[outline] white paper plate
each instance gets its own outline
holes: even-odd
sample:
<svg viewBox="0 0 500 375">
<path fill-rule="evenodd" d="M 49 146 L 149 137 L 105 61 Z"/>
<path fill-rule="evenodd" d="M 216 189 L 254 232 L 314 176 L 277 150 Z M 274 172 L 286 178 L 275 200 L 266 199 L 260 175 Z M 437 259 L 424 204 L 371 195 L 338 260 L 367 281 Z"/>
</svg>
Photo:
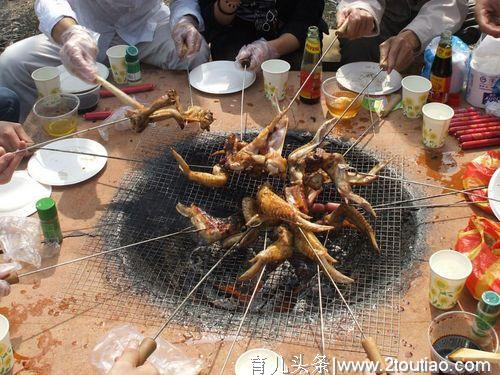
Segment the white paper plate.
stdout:
<svg viewBox="0 0 500 375">
<path fill-rule="evenodd" d="M 238 69 L 234 61 L 213 61 L 201 65 L 192 70 L 189 75 L 190 82 L 193 87 L 200 91 L 211 94 L 228 94 L 242 91 L 243 77 L 245 77 L 245 89 L 251 85 L 252 85 L 256 78 L 255 73 Z"/>
<path fill-rule="evenodd" d="M 67 93 L 80 93 L 91 90 L 98 86 L 97 84 L 90 84 L 69 73 L 63 65 L 56 67 L 60 70 L 60 75 L 61 91 Z M 107 79 L 109 75 L 109 71 L 107 67 L 101 63 L 97 63 L 97 68 L 99 76 L 103 78 L 103 79 Z"/>
<path fill-rule="evenodd" d="M 52 189 L 51 186 L 43 185 L 38 182 L 31 177 L 25 169 L 21 171 L 15 171 L 10 182 L 0 186 L 0 217 L 9 216 L 26 217 L 36 212 L 36 202 L 42 198 L 50 197 Z"/>
<path fill-rule="evenodd" d="M 235 375 L 251 375 L 255 374 L 253 362 L 259 363 L 258 361 L 265 360 L 265 365 L 262 372 L 259 372 L 260 374 L 269 375 L 275 374 L 276 375 L 290 374 L 282 356 L 275 352 L 264 348 L 257 348 L 255 349 L 251 349 L 242 354 L 237 360 L 235 366 Z"/>
<path fill-rule="evenodd" d="M 359 93 L 377 73 L 380 69 L 379 64 L 372 62 L 357 62 L 353 63 L 347 64 L 338 69 L 336 75 L 337 81 L 344 87 L 349 90 Z M 375 95 L 384 95 L 392 93 L 400 89 L 402 77 L 399 72 L 393 70 L 390 74 L 388 79 L 386 80 L 387 74 L 385 71 L 381 72 L 377 77 L 370 85 L 365 92 L 366 94 Z"/>
<path fill-rule="evenodd" d="M 500 169 L 497 169 L 490 180 L 488 188 L 488 198 L 492 199 L 500 200 Z M 500 202 L 489 200 L 489 204 L 498 220 L 500 220 Z"/>
<path fill-rule="evenodd" d="M 75 184 L 90 179 L 102 170 L 106 164 L 107 158 L 92 156 L 49 151 L 42 148 L 34 153 L 28 163 L 28 173 L 35 179 L 41 183 L 53 186 L 63 186 Z M 47 145 L 48 148 L 60 149 L 74 151 L 79 151 L 101 155 L 108 155 L 106 149 L 99 143 L 95 141 L 87 139 L 73 138 L 53 142 Z"/>
</svg>

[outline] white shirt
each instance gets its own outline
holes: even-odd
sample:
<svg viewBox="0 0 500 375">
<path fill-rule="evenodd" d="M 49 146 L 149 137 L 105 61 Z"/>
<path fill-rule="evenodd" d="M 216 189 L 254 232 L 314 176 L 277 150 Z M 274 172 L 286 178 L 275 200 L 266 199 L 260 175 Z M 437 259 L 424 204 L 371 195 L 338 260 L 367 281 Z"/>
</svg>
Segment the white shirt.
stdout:
<svg viewBox="0 0 500 375">
<path fill-rule="evenodd" d="M 430 0 L 428 1 L 419 1 L 423 4 L 419 10 L 417 16 L 402 30 L 411 30 L 416 34 L 420 41 L 423 50 L 434 37 L 440 35 L 443 31 L 448 30 L 455 32 L 460 28 L 466 17 L 468 9 L 468 0 Z M 390 6 L 405 7 L 409 7 L 409 2 L 404 0 L 391 1 L 381 0 L 343 0 L 338 4 L 338 9 L 351 8 L 358 8 L 366 10 L 374 17 L 376 26 L 373 34 L 368 36 L 374 36 L 379 34 L 380 30 L 379 26 L 385 11 L 388 2 Z M 411 3 L 420 3 L 413 0 L 410 0 Z"/>
<path fill-rule="evenodd" d="M 52 28 L 64 17 L 70 17 L 74 19 L 81 25 L 99 34 L 98 44 L 100 51 L 100 56 L 107 50 L 116 34 L 128 44 L 135 45 L 141 42 L 149 42 L 153 40 L 154 34 L 158 25 L 168 23 L 170 18 L 170 9 L 160 0 L 36 0 L 35 11 L 40 23 L 40 31 L 51 38 Z M 199 11 L 189 11 L 194 7 L 198 6 L 196 0 L 180 1 L 176 11 L 171 15 L 174 25 L 183 14 L 199 14 Z M 200 16 L 198 20 L 202 28 L 203 22 Z"/>
</svg>

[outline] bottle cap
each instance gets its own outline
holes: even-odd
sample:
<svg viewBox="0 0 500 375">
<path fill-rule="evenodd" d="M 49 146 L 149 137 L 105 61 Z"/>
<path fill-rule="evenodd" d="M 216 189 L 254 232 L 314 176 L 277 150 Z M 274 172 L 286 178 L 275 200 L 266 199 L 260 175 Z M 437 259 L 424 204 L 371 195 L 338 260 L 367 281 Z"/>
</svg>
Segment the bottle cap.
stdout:
<svg viewBox="0 0 500 375">
<path fill-rule="evenodd" d="M 487 291 L 482 294 L 481 299 L 481 308 L 485 313 L 494 315 L 500 312 L 500 295 L 497 293 L 493 291 Z"/>
<path fill-rule="evenodd" d="M 125 60 L 128 62 L 133 62 L 137 61 L 139 52 L 137 47 L 133 46 L 128 46 L 126 50 Z"/>
<path fill-rule="evenodd" d="M 47 198 L 43 198 L 37 201 L 36 206 L 37 211 L 40 219 L 43 220 L 50 220 L 56 217 L 57 215 L 57 210 L 55 201 L 52 198 L 48 197 Z"/>
</svg>

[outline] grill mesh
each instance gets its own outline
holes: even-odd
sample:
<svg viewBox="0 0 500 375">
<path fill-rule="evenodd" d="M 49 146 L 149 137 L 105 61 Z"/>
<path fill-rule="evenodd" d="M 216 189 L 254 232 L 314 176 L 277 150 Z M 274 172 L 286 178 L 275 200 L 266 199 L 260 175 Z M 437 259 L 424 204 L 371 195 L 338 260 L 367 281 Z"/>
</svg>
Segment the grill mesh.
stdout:
<svg viewBox="0 0 500 375">
<path fill-rule="evenodd" d="M 222 148 L 226 135 L 214 133 L 199 134 L 189 130 L 179 131 L 173 127 L 151 126 L 143 133 L 137 154 L 145 160 L 144 165 L 133 165 L 125 175 L 115 197 L 101 218 L 96 237 L 87 240 L 81 252 L 85 255 L 170 233 L 189 226 L 189 222 L 175 211 L 176 202 L 198 205 L 215 216 L 228 216 L 237 211 L 244 196 L 254 195 L 262 180 L 243 174 L 233 174 L 227 187 L 214 190 L 189 183 L 183 178 L 168 150 L 167 144 L 175 144 L 175 148 L 192 165 L 214 165 L 218 159 L 206 156 Z M 75 264 L 72 268 L 72 276 L 65 293 L 77 298 L 80 311 L 105 318 L 158 326 L 223 253 L 217 245 L 204 246 L 193 233 L 172 238 L 156 241 Z M 346 230 L 330 236 L 326 246 L 339 263 L 338 269 L 357 280 L 354 284 L 340 287 L 366 334 L 375 338 L 384 355 L 398 355 L 399 317 L 398 312 L 403 252 L 401 248 L 402 214 L 400 210 L 381 211 L 376 221 L 371 219 L 383 255 L 377 257 L 369 247 L 368 241 L 355 231 Z M 316 264 L 295 261 L 267 271 L 261 288 L 243 327 L 242 334 L 262 339 L 316 345 L 321 341 Z M 233 336 L 245 309 L 244 299 L 251 294 L 254 284 L 237 283 L 235 278 L 248 267 L 248 260 L 263 247 L 263 231 L 258 241 L 252 248 L 230 254 L 206 281 L 173 321 L 170 328 Z M 322 276 L 323 305 L 326 347 L 360 352 L 360 336 L 341 301 L 326 277 Z M 401 182 L 387 179 L 380 179 L 370 185 L 353 189 L 374 205 L 401 200 L 404 192 Z M 362 172 L 366 172 L 377 163 L 377 156 L 354 149 L 347 156 L 348 163 Z M 286 139 L 285 155 L 311 138 L 309 134 L 291 133 Z M 395 158 L 381 174 L 393 177 L 402 177 L 402 161 Z M 333 186 L 328 186 L 319 198 L 321 202 L 339 202 L 339 196 Z M 343 152 L 349 145 L 333 139 L 327 151 Z M 283 181 L 270 179 L 276 191 L 282 191 Z M 299 278 L 296 271 L 298 266 L 308 277 Z M 239 291 L 239 300 L 227 291 L 232 289 Z M 274 235 L 269 231 L 270 241 Z"/>
</svg>

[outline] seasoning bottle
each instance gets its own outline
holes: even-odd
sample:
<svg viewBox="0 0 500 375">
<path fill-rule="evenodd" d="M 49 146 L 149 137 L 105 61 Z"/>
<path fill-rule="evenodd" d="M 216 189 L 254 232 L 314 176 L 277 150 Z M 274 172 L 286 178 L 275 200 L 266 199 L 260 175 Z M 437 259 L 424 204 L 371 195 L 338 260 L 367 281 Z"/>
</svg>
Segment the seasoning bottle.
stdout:
<svg viewBox="0 0 500 375">
<path fill-rule="evenodd" d="M 441 35 L 432 66 L 431 65 L 430 79 L 432 86 L 429 95 L 429 102 L 434 102 L 447 103 L 449 94 L 452 72 L 452 52 L 451 31 L 444 31 Z"/>
<path fill-rule="evenodd" d="M 301 87 L 302 85 L 321 57 L 321 47 L 318 27 L 314 26 L 309 26 L 301 67 L 300 76 Z M 300 93 L 300 100 L 306 104 L 317 104 L 320 100 L 321 92 L 322 68 L 320 63 L 303 88 Z"/>
<path fill-rule="evenodd" d="M 61 229 L 58 217 L 58 214 L 55 201 L 49 197 L 47 198 L 43 198 L 37 201 L 36 206 L 37 211 L 40 219 L 42 231 L 45 239 L 45 243 L 56 242 L 59 244 L 62 243 L 63 238 Z"/>
<path fill-rule="evenodd" d="M 129 46 L 126 50 L 125 58 L 127 71 L 127 81 L 132 84 L 137 83 L 141 81 L 141 72 L 139 58 L 139 52 L 137 47 L 133 46 Z"/>
<path fill-rule="evenodd" d="M 478 336 L 486 336 L 489 329 L 494 326 L 498 317 L 500 313 L 500 295 L 493 291 L 487 291 L 482 294 L 480 301 L 479 301 L 477 306 L 476 315 L 479 316 L 475 320 L 472 328 L 474 333 Z"/>
</svg>

